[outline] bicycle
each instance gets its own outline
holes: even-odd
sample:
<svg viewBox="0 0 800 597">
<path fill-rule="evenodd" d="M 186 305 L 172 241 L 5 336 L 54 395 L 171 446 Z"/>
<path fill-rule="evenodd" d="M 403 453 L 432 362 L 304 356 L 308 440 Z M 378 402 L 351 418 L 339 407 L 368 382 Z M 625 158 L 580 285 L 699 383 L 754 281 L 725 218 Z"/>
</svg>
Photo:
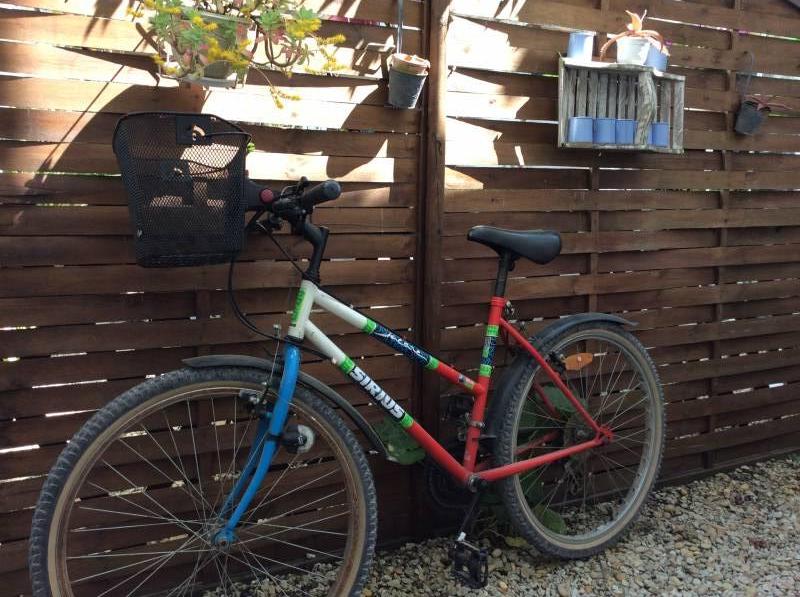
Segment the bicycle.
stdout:
<svg viewBox="0 0 800 597">
<path fill-rule="evenodd" d="M 243 166 L 251 137 L 234 125 L 211 115 L 140 112 L 122 117 L 113 136 L 135 226 L 136 261 L 145 266 L 183 266 L 230 262 L 229 290 L 234 311 L 244 324 L 266 337 L 239 308 L 232 290 L 232 267 L 248 229 L 271 234 L 285 222 L 314 248 L 299 287 L 280 359 L 218 354 L 187 359 L 183 368 L 145 381 L 106 404 L 70 440 L 47 477 L 33 517 L 29 568 L 35 595 L 228 595 L 244 586 L 260 586 L 266 595 L 356 595 L 365 583 L 375 548 L 377 517 L 376 492 L 362 441 L 375 452 L 388 456 L 382 438 L 358 410 L 334 390 L 300 370 L 301 350 L 311 350 L 328 360 L 414 441 L 463 495 L 464 522 L 452 548 L 454 574 L 470 586 L 485 586 L 488 577 L 487 554 L 468 541 L 484 489 L 494 483 L 515 530 L 538 550 L 564 558 L 585 558 L 613 544 L 634 520 L 653 485 L 660 467 L 664 437 L 663 399 L 657 372 L 644 347 L 625 328 L 632 323 L 614 315 L 591 313 L 563 317 L 529 339 L 511 323 L 511 305 L 504 297 L 509 273 L 521 257 L 543 265 L 561 253 L 560 235 L 545 231 L 512 231 L 480 225 L 470 230 L 467 238 L 496 250 L 499 261 L 477 379 L 470 378 L 321 288 L 319 275 L 329 231 L 310 222 L 315 205 L 338 198 L 341 187 L 331 180 L 310 189 L 306 180 L 277 192 L 248 180 Z M 461 389 L 462 441 L 456 448 L 445 448 L 312 321 L 314 308 L 323 310 Z M 517 356 L 496 382 L 491 402 L 487 399 L 500 334 L 514 342 Z M 245 210 L 254 212 L 245 226 Z"/>
</svg>

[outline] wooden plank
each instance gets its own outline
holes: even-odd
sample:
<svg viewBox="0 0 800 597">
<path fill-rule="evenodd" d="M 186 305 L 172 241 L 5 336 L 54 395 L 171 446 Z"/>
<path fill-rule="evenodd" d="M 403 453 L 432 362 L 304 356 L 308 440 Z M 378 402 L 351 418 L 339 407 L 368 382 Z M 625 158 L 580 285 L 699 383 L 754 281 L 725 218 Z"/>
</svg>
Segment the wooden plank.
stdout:
<svg viewBox="0 0 800 597">
<path fill-rule="evenodd" d="M 513 215 L 515 223 L 521 228 L 542 229 L 555 229 L 567 231 L 588 230 L 588 222 L 584 213 L 569 214 L 565 213 L 548 213 L 520 212 Z M 481 224 L 501 226 L 510 215 L 506 213 L 495 214 L 497 213 L 456 213 L 446 214 L 443 219 L 441 232 L 443 236 L 463 235 L 473 226 Z"/>
<path fill-rule="evenodd" d="M 133 240 L 129 237 L 26 236 L 23 242 L 18 237 L 0 237 L 0 262 L 3 266 L 78 265 L 125 263 L 135 263 Z M 348 258 L 407 257 L 413 254 L 414 236 L 407 234 L 383 234 L 332 235 L 328 241 L 326 258 Z M 244 260 L 271 259 L 282 259 L 283 255 L 268 238 L 261 237 L 249 238 L 240 257 Z M 311 257 L 311 248 L 299 239 L 287 237 L 281 239 L 294 256 L 300 259 Z"/>
<path fill-rule="evenodd" d="M 397 12 L 393 0 L 371 0 L 365 3 L 352 3 L 345 0 L 305 0 L 304 5 L 325 15 L 384 22 L 397 24 Z M 106 18 L 130 19 L 127 13 L 128 4 L 112 0 L 71 0 L 66 4 L 61 0 L 15 0 L 16 5 L 52 11 L 95 16 Z M 404 24 L 411 27 L 418 27 L 422 25 L 423 2 L 415 0 L 409 0 L 404 11 Z"/>
<path fill-rule="evenodd" d="M 120 114 L 150 107 L 183 111 L 195 109 L 195 102 L 200 96 L 197 91 L 178 87 L 176 81 L 160 80 L 157 87 L 152 80 L 143 85 L 134 85 L 85 81 L 78 85 L 62 79 L 43 79 L 5 75 L 0 77 L 0 97 L 5 105 L 46 109 L 56 108 L 66 110 L 97 112 L 103 110 Z M 372 79 L 353 77 L 323 77 L 305 74 L 296 74 L 290 79 L 274 73 L 269 77 L 279 90 L 309 100 L 364 104 L 384 106 L 386 102 L 386 83 Z M 264 92 L 264 79 L 254 77 L 251 85 L 246 85 L 241 91 Z M 264 108 L 274 110 L 265 102 Z"/>
<path fill-rule="evenodd" d="M 569 170 L 543 169 L 503 169 L 495 168 L 447 167 L 445 171 L 445 180 L 446 188 L 457 189 L 512 188 L 555 188 L 559 189 L 582 188 L 588 188 L 588 171 L 584 169 Z"/>
<path fill-rule="evenodd" d="M 627 211 L 632 208 L 657 210 L 668 209 L 705 209 L 718 207 L 716 193 L 676 191 L 666 192 L 631 191 L 620 192 L 614 191 L 511 189 L 448 189 L 445 194 L 445 211 L 449 213 L 486 211 L 497 212 L 597 210 L 598 211 Z M 786 197 L 781 197 L 781 206 L 789 207 L 794 200 L 792 194 L 786 193 Z M 776 205 L 764 204 L 764 208 Z M 756 200 L 760 205 L 763 200 Z M 764 198 L 764 203 L 770 199 Z"/>
<path fill-rule="evenodd" d="M 156 348 L 164 345 L 175 346 L 222 345 L 258 340 L 259 336 L 242 326 L 236 325 L 232 318 L 197 319 L 191 320 L 180 320 L 153 322 L 123 322 L 98 325 L 57 326 L 30 330 L 11 330 L 0 333 L 3 343 L 2 352 L 7 356 L 21 357 L 121 349 L 141 349 Z M 393 329 L 406 329 L 411 327 L 412 316 L 408 306 L 382 311 L 382 321 Z M 321 314 L 315 317 L 316 324 L 330 334 L 353 333 L 352 328 L 330 314 Z M 261 329 L 271 329 L 276 322 L 283 328 L 289 327 L 289 315 L 285 312 L 281 314 L 251 316 L 251 320 Z"/>
<path fill-rule="evenodd" d="M 644 170 L 640 171 L 601 171 L 601 188 L 620 189 L 693 189 L 701 190 L 714 189 L 757 189 L 761 190 L 776 189 L 788 189 L 800 188 L 800 176 L 796 172 L 764 173 L 749 171 L 723 171 L 714 172 L 692 171 L 667 171 Z"/>
<path fill-rule="evenodd" d="M 791 261 L 796 254 L 800 245 L 777 245 L 768 247 L 763 247 L 756 251 L 749 247 L 722 247 L 695 249 L 680 249 L 656 251 L 621 252 L 599 255 L 598 271 L 625 271 L 670 268 L 683 268 L 734 265 L 753 263 L 781 263 Z"/>
<path fill-rule="evenodd" d="M 82 175 L 6 173 L 0 173 L 0 196 L 5 204 L 28 205 L 57 204 L 63 206 L 74 204 L 85 205 L 127 205 L 127 199 L 120 178 Z M 390 184 L 372 183 L 343 183 L 342 188 L 342 195 L 332 204 L 319 207 L 317 213 L 322 213 L 327 209 L 349 207 L 392 207 L 409 206 L 416 191 L 415 184 L 395 183 Z M 262 184 L 278 189 L 280 184 L 276 181 L 262 180 Z"/>
<path fill-rule="evenodd" d="M 333 101 L 327 101 L 323 94 L 309 94 L 321 98 L 288 101 L 284 109 L 277 108 L 264 88 L 250 87 L 242 90 L 216 90 L 208 93 L 203 100 L 203 111 L 216 114 L 234 121 L 272 125 L 358 130 L 396 130 L 406 132 L 416 132 L 420 115 L 414 111 L 392 112 L 382 104 L 378 106 L 366 103 L 357 105 L 336 101 L 337 94 L 331 94 Z M 140 85 L 95 85 L 85 82 L 78 86 L 65 81 L 56 81 L 5 77 L 0 79 L 0 98 L 6 105 L 47 110 L 56 108 L 90 113 L 81 122 L 92 121 L 95 112 L 106 111 L 120 114 L 151 106 L 166 110 L 189 110 L 196 98 L 180 89 L 172 88 L 150 88 Z M 340 88 L 343 95 L 353 89 L 357 94 L 360 87 L 350 85 Z M 86 92 L 77 90 L 67 91 L 67 87 L 77 87 Z M 303 94 L 302 88 L 294 88 L 298 93 Z M 389 114 L 393 116 L 391 122 L 386 122 Z M 47 100 L 51 95 L 58 99 Z"/>
<path fill-rule="evenodd" d="M 118 352 L 97 352 L 86 355 L 22 359 L 14 362 L 3 362 L 0 367 L 4 374 L 0 378 L 0 391 L 20 390 L 42 385 L 57 384 L 67 384 L 107 379 L 111 380 L 143 377 L 179 367 L 182 360 L 196 355 L 195 348 L 162 348 L 158 349 L 126 351 L 124 360 Z M 363 360 L 362 368 L 376 380 L 408 378 L 412 365 L 405 359 L 398 359 L 393 356 L 377 356 Z M 337 385 L 348 383 L 329 362 L 317 362 L 304 365 L 306 372 L 326 383 Z M 264 347 L 259 342 L 241 345 L 228 345 L 221 351 L 212 349 L 209 354 L 249 354 L 264 357 Z M 21 464 L 18 471 L 5 471 L 12 477 L 37 473 L 25 470 Z M 49 467 L 44 470 L 37 468 L 38 472 L 45 472 Z"/>
<path fill-rule="evenodd" d="M 14 42 L 1 42 L 0 47 L 0 66 L 4 72 L 22 75 L 33 75 L 39 77 L 99 81 L 113 81 L 123 83 L 151 84 L 156 81 L 157 69 L 152 59 L 153 52 L 147 53 L 125 53 L 86 48 L 73 48 Z M 337 51 L 337 56 L 344 67 L 340 73 L 375 78 L 382 78 L 382 55 L 376 52 L 343 48 Z"/>
<path fill-rule="evenodd" d="M 147 270 L 138 266 L 112 265 L 108 266 L 69 266 L 53 268 L 29 268 L 0 270 L 0 296 L 7 297 L 34 296 L 54 296 L 66 294 L 92 294 L 113 293 L 121 291 L 138 292 L 154 292 L 180 290 L 217 289 L 226 287 L 227 265 L 194 268 L 156 269 Z M 381 261 L 336 261 L 325 264 L 322 275 L 334 285 L 345 284 L 397 283 L 410 281 L 413 273 L 412 264 L 405 260 Z M 299 274 L 287 263 L 254 262 L 239 264 L 237 288 L 285 287 L 299 285 Z"/>
<path fill-rule="evenodd" d="M 700 6 L 684 2 L 676 2 L 669 0 L 638 0 L 633 2 L 626 0 L 610 0 L 609 10 L 614 11 L 632 10 L 640 13 L 647 8 L 649 17 L 655 19 L 665 19 L 691 23 L 713 24 L 718 27 L 737 30 L 787 36 L 792 36 L 800 23 L 800 19 L 774 16 L 765 13 L 756 19 L 742 11 L 724 7 Z"/>
<path fill-rule="evenodd" d="M 792 209 L 766 209 L 762 210 L 744 209 L 675 210 L 664 210 L 656 212 L 609 212 L 602 215 L 602 226 L 604 230 L 639 230 L 697 228 L 735 228 L 746 227 L 794 225 L 800 224 L 800 208 Z"/>
<path fill-rule="evenodd" d="M 113 322 L 189 318 L 201 315 L 194 292 L 188 291 L 173 293 L 160 293 L 32 297 L 21 299 L 0 299 L 0 327 L 43 326 L 102 322 Z M 413 303 L 413 293 L 410 283 L 399 284 L 339 286 L 336 291 L 336 296 L 358 308 L 392 305 L 405 305 Z M 286 288 L 269 289 L 261 288 L 245 290 L 236 289 L 237 301 L 243 311 L 249 314 L 274 313 L 284 313 L 291 310 L 294 291 Z M 207 293 L 206 318 L 215 315 L 233 316 L 226 290 L 220 290 Z"/>
<path fill-rule="evenodd" d="M 0 38 L 10 40 L 126 52 L 143 52 L 154 53 L 156 49 L 155 40 L 147 19 L 128 19 L 121 20 L 16 9 L 0 8 Z M 353 62 L 356 53 L 361 67 L 369 63 L 380 63 L 380 56 L 375 50 L 394 46 L 393 42 L 386 43 L 387 31 L 385 27 L 324 20 L 318 32 L 324 38 L 341 34 L 346 38 L 336 49 L 337 60 L 345 66 Z M 421 33 L 413 28 L 404 32 L 404 52 L 420 54 Z M 260 45 L 255 58 L 260 62 L 266 62 Z M 316 67 L 316 61 L 312 61 L 312 67 Z M 354 53 L 356 47 L 359 51 Z"/>
<path fill-rule="evenodd" d="M 661 170 L 679 170 L 713 168 L 719 163 L 719 155 L 709 152 L 691 152 L 669 155 L 646 152 L 608 152 L 590 148 L 567 151 L 553 151 L 553 145 L 545 143 L 523 143 L 484 139 L 474 139 L 472 143 L 466 145 L 461 138 L 447 142 L 447 160 L 449 165 L 488 166 L 502 165 L 533 166 L 594 167 L 617 168 L 657 168 Z"/>
<path fill-rule="evenodd" d="M 626 291 L 662 289 L 693 286 L 710 282 L 711 276 L 710 271 L 699 269 L 684 271 L 661 270 L 654 272 L 643 272 L 573 276 L 540 277 L 515 280 L 509 284 L 508 298 L 512 300 L 534 296 L 543 298 L 547 297 L 568 296 L 576 294 L 602 294 Z M 469 304 L 476 302 L 485 302 L 485 298 L 491 291 L 491 284 L 487 282 L 466 282 L 449 285 L 444 294 L 444 304 L 449 305 Z"/>
<path fill-rule="evenodd" d="M 666 289 L 648 292 L 640 292 L 632 291 L 609 296 L 600 297 L 600 310 L 605 311 L 621 311 L 629 309 L 642 309 L 656 304 L 663 307 L 670 307 L 707 304 L 714 304 L 720 302 L 737 302 L 745 300 L 757 300 L 788 296 L 797 296 L 800 292 L 800 283 L 796 280 L 779 280 L 781 281 L 760 282 L 756 284 L 723 284 L 717 287 Z"/>
<path fill-rule="evenodd" d="M 415 159 L 366 158 L 285 154 L 256 151 L 247 155 L 247 166 L 252 178 L 294 181 L 305 175 L 312 180 L 335 178 L 344 182 L 410 182 L 416 180 Z M 118 172 L 117 160 L 110 145 L 90 143 L 38 143 L 18 141 L 1 141 L 0 146 L 0 160 L 10 169 L 33 172 L 43 171 L 105 173 L 114 174 Z"/>
<path fill-rule="evenodd" d="M 418 154 L 418 139 L 416 135 L 377 132 L 368 134 L 334 130 L 324 131 L 303 130 L 242 124 L 243 128 L 251 135 L 256 146 L 274 153 L 309 154 L 322 154 L 332 156 L 385 157 L 412 158 Z M 111 140 L 119 115 L 110 113 L 91 113 L 72 111 L 52 111 L 29 109 L 0 108 L 0 128 L 8 139 L 55 143 L 79 142 L 84 143 L 107 143 Z"/>
<path fill-rule="evenodd" d="M 102 236 L 119 235 L 130 236 L 132 229 L 127 207 L 115 206 L 104 207 L 8 206 L 0 206 L 0 233 L 10 236 L 45 235 L 98 235 Z M 409 232 L 413 230 L 413 212 L 405 207 L 389 208 L 330 208 L 320 211 L 318 223 L 330 226 L 339 233 L 348 233 Z"/>
<path fill-rule="evenodd" d="M 672 248 L 715 247 L 715 232 L 711 230 L 691 230 L 689 231 L 643 232 L 599 232 L 595 236 L 584 233 L 562 233 L 563 254 L 580 253 L 648 250 L 660 250 Z M 443 238 L 443 256 L 453 258 L 476 258 L 496 255 L 490 248 L 474 243 L 468 243 L 462 235 Z"/>
</svg>

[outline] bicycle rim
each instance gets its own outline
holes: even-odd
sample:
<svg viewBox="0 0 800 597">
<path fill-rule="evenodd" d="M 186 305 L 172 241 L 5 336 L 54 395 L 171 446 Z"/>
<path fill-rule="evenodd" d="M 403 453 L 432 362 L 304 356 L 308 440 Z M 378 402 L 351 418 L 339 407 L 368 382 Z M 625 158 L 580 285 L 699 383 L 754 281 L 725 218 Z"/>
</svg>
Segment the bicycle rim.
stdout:
<svg viewBox="0 0 800 597">
<path fill-rule="evenodd" d="M 660 465 L 663 430 L 663 416 L 659 386 L 644 349 L 613 330 L 597 328 L 571 333 L 556 341 L 547 352 L 548 361 L 561 370 L 561 376 L 573 394 L 599 424 L 609 427 L 615 436 L 610 443 L 523 473 L 513 480 L 518 502 L 523 504 L 525 518 L 553 552 L 569 555 L 600 548 L 617 537 L 636 516 L 652 485 Z M 593 439 L 594 433 L 574 407 L 540 368 L 529 380 L 516 417 L 513 447 L 516 460 L 535 457 Z"/>
<path fill-rule="evenodd" d="M 336 430 L 303 400 L 294 400 L 288 423 L 308 426 L 314 433 L 314 446 L 306 453 L 294 454 L 280 448 L 269 472 L 236 531 L 236 539 L 226 548 L 214 544 L 213 539 L 222 524 L 219 510 L 246 463 L 256 433 L 258 413 L 249 399 L 264 392 L 263 385 L 242 381 L 200 383 L 163 392 L 120 416 L 86 449 L 67 480 L 55 509 L 48 547 L 49 574 L 55 595 L 230 595 L 258 587 L 268 595 L 337 595 L 346 593 L 357 577 L 363 553 L 366 510 L 357 468 Z"/>
</svg>

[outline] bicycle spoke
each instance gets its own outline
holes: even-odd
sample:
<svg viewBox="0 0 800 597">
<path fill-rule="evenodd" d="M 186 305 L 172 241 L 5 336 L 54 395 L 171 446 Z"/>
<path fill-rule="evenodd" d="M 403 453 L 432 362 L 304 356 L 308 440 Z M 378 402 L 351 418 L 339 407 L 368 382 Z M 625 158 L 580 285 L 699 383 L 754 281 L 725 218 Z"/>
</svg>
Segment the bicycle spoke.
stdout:
<svg viewBox="0 0 800 597">
<path fill-rule="evenodd" d="M 258 560 L 258 559 L 248 546 L 243 545 L 244 550 L 251 556 L 259 567 L 265 574 L 272 581 L 274 586 L 284 595 L 288 597 L 287 593 L 285 592 L 278 579 L 267 570 Z"/>
<path fill-rule="evenodd" d="M 185 401 L 189 424 L 189 428 L 191 435 L 193 452 L 199 488 L 201 496 L 203 495 L 202 478 L 200 471 L 199 462 L 197 454 L 197 447 L 195 437 L 193 420 L 192 419 L 190 405 L 188 399 Z M 203 510 L 203 516 L 207 521 L 208 517 L 206 511 L 204 501 L 200 503 Z"/>
<path fill-rule="evenodd" d="M 183 392 L 178 385 L 172 395 L 161 387 L 153 394 L 162 404 L 143 403 L 141 410 L 123 418 L 79 466 L 79 482 L 75 483 L 59 517 L 60 594 L 143 597 L 147 596 L 232 595 L 238 587 L 256 588 L 259 582 L 274 595 L 328 595 L 334 597 L 332 586 L 347 591 L 356 577 L 353 568 L 364 565 L 354 533 L 364 532 L 364 522 L 375 518 L 359 487 L 371 480 L 352 465 L 354 458 L 359 467 L 366 465 L 343 424 L 322 408 L 325 404 L 301 397 L 292 405 L 290 420 L 312 427 L 316 444 L 311 453 L 291 453 L 281 450 L 234 531 L 230 545 L 216 539 L 225 522 L 216 513 L 217 509 L 240 479 L 250 452 L 257 459 L 267 437 L 257 441 L 258 410 L 247 410 L 243 392 L 226 380 L 217 391 L 206 382 Z M 246 388 L 250 390 L 262 381 L 248 381 Z"/>
</svg>

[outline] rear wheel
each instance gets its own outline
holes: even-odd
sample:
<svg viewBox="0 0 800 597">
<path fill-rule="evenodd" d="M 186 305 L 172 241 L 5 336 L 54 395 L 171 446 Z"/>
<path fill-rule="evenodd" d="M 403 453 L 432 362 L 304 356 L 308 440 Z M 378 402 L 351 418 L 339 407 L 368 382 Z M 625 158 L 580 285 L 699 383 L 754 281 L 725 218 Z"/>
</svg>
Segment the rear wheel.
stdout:
<svg viewBox="0 0 800 597">
<path fill-rule="evenodd" d="M 615 435 L 610 443 L 561 459 L 499 482 L 499 489 L 512 522 L 522 536 L 541 551 L 561 557 L 580 558 L 595 554 L 616 541 L 636 517 L 653 485 L 660 467 L 664 437 L 663 397 L 656 370 L 645 349 L 634 336 L 618 326 L 606 324 L 586 324 L 568 330 L 550 341 L 540 352 L 599 425 L 608 427 Z M 499 428 L 495 457 L 498 464 L 506 464 L 546 454 L 593 439 L 595 434 L 566 397 L 532 359 L 507 401 Z"/>
<path fill-rule="evenodd" d="M 30 566 L 35 595 L 234 595 L 256 585 L 267 595 L 356 595 L 365 581 L 373 554 L 376 530 L 376 505 L 374 485 L 364 453 L 350 430 L 330 408 L 310 392 L 298 386 L 286 424 L 295 425 L 313 442 L 307 452 L 278 449 L 267 475 L 229 543 L 214 540 L 223 523 L 222 505 L 244 467 L 256 438 L 259 417 L 271 412 L 279 378 L 266 385 L 264 371 L 240 368 L 212 368 L 175 371 L 137 386 L 108 404 L 91 419 L 69 443 L 49 475 L 35 512 L 32 532 Z"/>
</svg>

